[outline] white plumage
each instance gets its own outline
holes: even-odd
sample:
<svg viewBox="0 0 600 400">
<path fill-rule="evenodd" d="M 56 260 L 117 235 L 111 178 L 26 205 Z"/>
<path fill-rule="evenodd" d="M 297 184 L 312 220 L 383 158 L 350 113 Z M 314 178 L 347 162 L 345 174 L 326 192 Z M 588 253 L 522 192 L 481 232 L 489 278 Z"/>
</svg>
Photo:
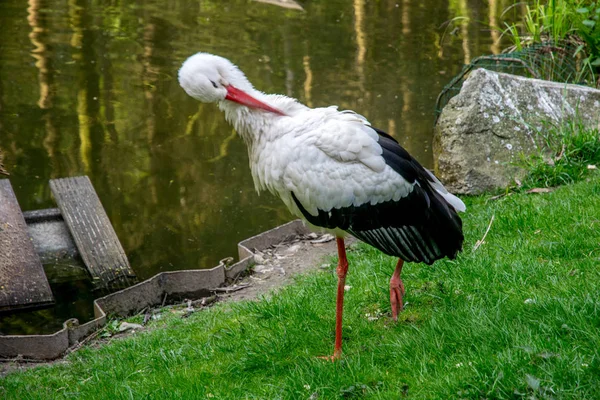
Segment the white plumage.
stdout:
<svg viewBox="0 0 600 400">
<path fill-rule="evenodd" d="M 351 111 L 338 111 L 337 107 L 309 108 L 286 96 L 265 94 L 255 89 L 240 70 L 226 58 L 199 52 L 185 61 L 179 72 L 179 82 L 186 92 L 197 100 L 216 103 L 247 144 L 251 171 L 257 191 L 268 190 L 281 198 L 291 212 L 313 224 L 340 232 L 348 232 L 387 253 L 401 258 L 390 283 L 393 318 L 397 318 L 397 309 L 402 309 L 403 286 L 400 276 L 403 260 L 431 263 L 445 256 L 454 257 L 463 244 L 462 225 L 456 212 L 465 210 L 464 203 L 446 190 L 433 174 L 422 167 L 390 136 L 372 127 L 364 117 Z M 340 261 L 338 268 L 339 284 L 343 284 L 347 267 L 342 236 L 337 238 Z M 341 354 L 341 303 L 343 296 L 338 287 L 338 320 L 336 324 L 336 358 Z"/>
<path fill-rule="evenodd" d="M 372 205 L 390 200 L 399 200 L 411 191 L 415 183 L 410 183 L 386 164 L 383 158 L 378 135 L 363 116 L 349 111 L 339 112 L 336 106 L 311 109 L 286 96 L 265 94 L 253 88 L 242 72 L 226 59 L 206 53 L 199 53 L 189 58 L 183 65 L 179 73 L 180 84 L 190 96 L 204 102 L 218 102 L 227 119 L 244 139 L 248 147 L 250 166 L 257 191 L 266 189 L 279 196 L 296 216 L 303 218 L 289 194 L 294 192 L 307 211 L 316 216 L 319 209 L 326 211 L 337 208 L 368 203 Z M 280 111 L 286 116 L 275 116 L 271 113 L 253 109 L 225 99 L 227 83 Z M 461 200 L 448 193 L 436 178 L 436 189 L 459 211 L 464 211 L 465 207 Z M 209 65 L 215 65 L 219 75 L 207 73 Z M 211 81 L 222 85 L 217 89 L 213 88 Z"/>
</svg>

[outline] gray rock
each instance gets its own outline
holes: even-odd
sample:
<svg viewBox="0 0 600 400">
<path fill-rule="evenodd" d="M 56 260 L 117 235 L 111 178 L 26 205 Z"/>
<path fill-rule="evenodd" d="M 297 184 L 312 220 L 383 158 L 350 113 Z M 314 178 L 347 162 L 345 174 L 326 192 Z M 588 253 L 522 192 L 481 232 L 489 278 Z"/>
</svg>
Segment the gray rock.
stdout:
<svg viewBox="0 0 600 400">
<path fill-rule="evenodd" d="M 449 101 L 443 110 L 436 125 L 433 143 L 435 170 L 439 178 L 451 192 L 463 194 L 477 194 L 509 185 L 526 172 L 512 164 L 520 158 L 520 153 L 529 154 L 537 150 L 540 144 L 536 132 L 543 130 L 545 121 L 555 123 L 578 116 L 587 127 L 600 127 L 600 91 L 588 87 L 533 79 L 479 69 L 472 73 L 464 83 L 460 93 Z"/>
<path fill-rule="evenodd" d="M 130 330 L 141 330 L 144 328 L 143 326 L 139 324 L 126 322 L 123 322 L 119 325 L 118 330 L 120 332 L 124 332 Z"/>
</svg>

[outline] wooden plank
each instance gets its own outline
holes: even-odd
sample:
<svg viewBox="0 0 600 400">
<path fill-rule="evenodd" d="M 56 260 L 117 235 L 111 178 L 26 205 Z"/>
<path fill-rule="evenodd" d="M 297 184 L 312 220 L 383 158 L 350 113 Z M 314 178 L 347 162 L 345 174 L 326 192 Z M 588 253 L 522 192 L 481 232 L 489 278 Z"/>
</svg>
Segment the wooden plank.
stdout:
<svg viewBox="0 0 600 400">
<path fill-rule="evenodd" d="M 26 223 L 22 214 L 13 190 L 8 179 L 1 179 L 0 184 L 0 311 L 7 311 L 32 307 L 40 307 L 52 304 L 54 301 L 50 287 L 41 262 L 35 250 L 27 229 Z"/>
<path fill-rule="evenodd" d="M 126 287 L 135 282 L 135 274 L 131 267 L 124 251 L 106 213 L 90 181 L 87 176 L 76 177 L 50 180 L 50 186 L 65 221 L 72 235 L 78 250 L 88 270 L 92 276 L 96 288 L 103 288 L 114 289 Z"/>
</svg>

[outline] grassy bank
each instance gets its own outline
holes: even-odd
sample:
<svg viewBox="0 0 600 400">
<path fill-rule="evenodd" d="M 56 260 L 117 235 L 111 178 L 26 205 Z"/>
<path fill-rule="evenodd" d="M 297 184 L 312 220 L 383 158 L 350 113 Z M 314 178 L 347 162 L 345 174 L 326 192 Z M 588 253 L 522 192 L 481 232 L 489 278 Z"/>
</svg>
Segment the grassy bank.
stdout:
<svg viewBox="0 0 600 400">
<path fill-rule="evenodd" d="M 186 318 L 166 311 L 162 319 L 150 323 L 157 328 L 98 348 L 85 348 L 69 356 L 65 364 L 13 373 L 0 380 L 0 397 L 9 399 L 66 398 L 113 399 L 145 398 L 154 399 L 314 399 L 353 398 L 393 399 L 403 398 L 600 398 L 600 179 L 595 178 L 543 194 L 517 194 L 490 201 L 489 196 L 470 199 L 464 220 L 466 236 L 465 250 L 456 261 L 439 261 L 432 267 L 408 264 L 403 273 L 407 306 L 398 325 L 389 321 L 388 280 L 396 261 L 366 246 L 359 246 L 349 253 L 350 267 L 345 317 L 345 356 L 336 364 L 315 358 L 333 351 L 335 284 L 334 267 L 305 276 L 267 300 L 219 305 Z M 493 215 L 495 219 L 483 244 L 474 251 L 474 246 L 483 236 Z"/>
<path fill-rule="evenodd" d="M 523 20 L 516 23 L 506 23 L 502 35 L 507 34 L 513 40 L 515 50 L 522 50 L 524 46 L 550 40 L 565 46 L 569 43 L 576 48 L 572 58 L 581 58 L 581 69 L 571 72 L 579 76 L 574 80 L 579 84 L 586 84 L 593 87 L 599 87 L 600 83 L 600 5 L 597 1 L 583 0 L 553 0 L 547 1 L 536 0 L 526 3 L 515 3 L 507 8 L 504 12 L 518 5 L 524 6 L 526 11 Z M 564 75 L 561 79 L 567 79 Z"/>
</svg>

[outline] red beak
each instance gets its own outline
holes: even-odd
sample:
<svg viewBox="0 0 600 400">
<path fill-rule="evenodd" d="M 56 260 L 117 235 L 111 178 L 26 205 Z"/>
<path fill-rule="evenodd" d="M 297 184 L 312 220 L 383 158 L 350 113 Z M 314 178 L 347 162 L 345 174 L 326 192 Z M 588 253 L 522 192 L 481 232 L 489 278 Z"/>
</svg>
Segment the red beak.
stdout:
<svg viewBox="0 0 600 400">
<path fill-rule="evenodd" d="M 286 114 L 253 97 L 243 91 L 238 89 L 231 85 L 226 87 L 227 93 L 225 99 L 253 108 L 257 108 L 261 109 L 283 116 Z"/>
</svg>

